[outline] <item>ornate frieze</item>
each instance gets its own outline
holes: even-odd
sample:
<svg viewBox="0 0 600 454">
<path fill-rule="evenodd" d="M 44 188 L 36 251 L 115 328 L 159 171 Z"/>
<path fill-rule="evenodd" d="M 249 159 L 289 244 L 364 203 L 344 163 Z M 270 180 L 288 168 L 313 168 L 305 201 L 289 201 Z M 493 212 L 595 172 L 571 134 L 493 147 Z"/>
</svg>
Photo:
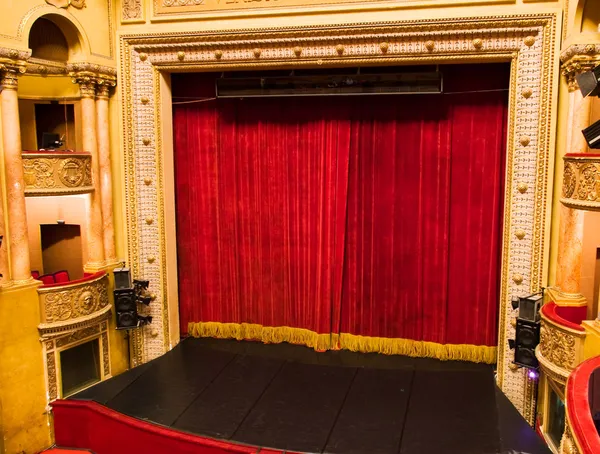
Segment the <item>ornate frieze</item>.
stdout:
<svg viewBox="0 0 600 454">
<path fill-rule="evenodd" d="M 58 8 L 63 8 L 65 9 L 71 6 L 77 9 L 81 9 L 86 7 L 86 0 L 46 0 L 46 4 L 47 3 Z"/>
<path fill-rule="evenodd" d="M 542 317 L 540 335 L 540 342 L 536 350 L 536 356 L 544 373 L 554 380 L 564 385 L 571 371 L 583 361 L 583 342 L 585 338 L 585 331 L 580 331 L 561 325 L 553 320 L 550 320 L 542 310 L 541 315 Z"/>
<path fill-rule="evenodd" d="M 141 0 L 122 0 L 122 12 L 121 14 L 122 18 L 122 22 L 126 22 L 137 21 L 142 18 L 142 7 Z"/>
<path fill-rule="evenodd" d="M 96 94 L 96 87 L 101 86 L 111 88 L 116 86 L 116 70 L 115 68 L 98 65 L 85 62 L 67 63 L 67 70 L 73 82 L 79 84 L 80 88 L 81 97 L 95 98 Z"/>
<path fill-rule="evenodd" d="M 91 168 L 91 154 L 83 152 L 26 152 L 22 154 L 25 189 L 25 196 L 56 195 L 89 193 L 93 191 Z"/>
<path fill-rule="evenodd" d="M 592 210 L 596 211 L 600 210 L 600 154 L 594 154 L 590 153 L 589 155 L 582 154 L 574 155 L 567 155 L 563 158 L 564 162 L 563 182 L 561 202 L 566 206 L 573 208 L 585 210 Z"/>
<path fill-rule="evenodd" d="M 43 324 L 50 324 L 60 322 L 74 321 L 92 316 L 108 306 L 109 302 L 108 297 L 108 276 L 104 274 L 93 279 L 54 287 L 39 287 L 38 291 L 40 302 L 42 321 Z"/>
<path fill-rule="evenodd" d="M 568 85 L 570 91 L 578 90 L 578 86 L 575 77 L 582 72 L 590 70 L 600 63 L 600 44 L 576 44 L 569 47 L 562 52 L 560 57 L 561 63 L 561 69 L 562 75 L 566 78 Z"/>
</svg>

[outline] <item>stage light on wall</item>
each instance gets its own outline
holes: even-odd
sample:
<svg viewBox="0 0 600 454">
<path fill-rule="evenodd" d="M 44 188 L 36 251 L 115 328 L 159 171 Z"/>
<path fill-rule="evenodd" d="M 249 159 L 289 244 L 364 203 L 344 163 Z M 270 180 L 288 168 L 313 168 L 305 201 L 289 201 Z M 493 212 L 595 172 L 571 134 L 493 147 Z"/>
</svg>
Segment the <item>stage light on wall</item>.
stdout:
<svg viewBox="0 0 600 454">
<path fill-rule="evenodd" d="M 515 339 L 508 339 L 510 349 L 514 349 L 514 364 L 528 368 L 534 371 L 538 368 L 538 361 L 535 355 L 535 349 L 539 343 L 540 339 L 540 318 L 539 311 L 543 301 L 544 289 L 542 291 L 523 297 L 513 297 L 511 301 L 512 308 L 519 310 L 515 330 Z"/>
<path fill-rule="evenodd" d="M 591 125 L 583 130 L 582 129 L 582 133 L 589 147 L 593 149 L 600 149 L 600 121 L 597 121 Z"/>
<path fill-rule="evenodd" d="M 600 95 L 600 65 L 599 65 L 589 71 L 586 71 L 576 76 L 576 80 L 580 90 L 583 97 L 590 96 L 596 96 Z"/>
</svg>

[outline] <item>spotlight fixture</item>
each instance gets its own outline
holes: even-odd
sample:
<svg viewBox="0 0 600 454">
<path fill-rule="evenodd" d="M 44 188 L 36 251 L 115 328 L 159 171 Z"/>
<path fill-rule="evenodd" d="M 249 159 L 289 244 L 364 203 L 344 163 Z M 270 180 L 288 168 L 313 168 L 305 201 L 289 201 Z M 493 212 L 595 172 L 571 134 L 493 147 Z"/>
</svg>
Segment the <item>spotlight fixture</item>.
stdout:
<svg viewBox="0 0 600 454">
<path fill-rule="evenodd" d="M 596 121 L 596 122 L 584 129 L 582 133 L 590 149 L 600 149 L 600 121 Z"/>
<path fill-rule="evenodd" d="M 513 296 L 511 300 L 511 304 L 514 311 L 515 310 L 519 307 L 519 297 L 515 296 Z"/>
<path fill-rule="evenodd" d="M 576 80 L 580 90 L 583 97 L 590 96 L 600 96 L 600 65 L 589 71 L 586 71 L 576 76 Z"/>
</svg>

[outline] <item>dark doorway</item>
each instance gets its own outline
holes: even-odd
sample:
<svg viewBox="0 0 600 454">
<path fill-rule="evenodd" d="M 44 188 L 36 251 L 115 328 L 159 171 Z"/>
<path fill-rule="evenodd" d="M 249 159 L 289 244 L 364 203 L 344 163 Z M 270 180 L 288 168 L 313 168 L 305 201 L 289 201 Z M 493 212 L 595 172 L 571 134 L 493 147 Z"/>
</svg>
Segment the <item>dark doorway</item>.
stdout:
<svg viewBox="0 0 600 454">
<path fill-rule="evenodd" d="M 70 279 L 73 280 L 83 277 L 83 261 L 80 225 L 62 224 L 45 224 L 40 226 L 42 251 L 43 269 L 45 274 L 49 274 L 64 270 L 68 271 Z"/>
</svg>

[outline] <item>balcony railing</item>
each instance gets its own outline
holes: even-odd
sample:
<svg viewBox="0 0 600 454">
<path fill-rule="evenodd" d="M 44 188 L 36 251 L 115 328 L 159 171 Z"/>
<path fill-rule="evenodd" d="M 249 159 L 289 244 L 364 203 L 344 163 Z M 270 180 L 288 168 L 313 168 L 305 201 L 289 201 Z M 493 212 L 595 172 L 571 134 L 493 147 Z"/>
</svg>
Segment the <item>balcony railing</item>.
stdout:
<svg viewBox="0 0 600 454">
<path fill-rule="evenodd" d="M 583 361 L 583 344 L 586 335 L 585 330 L 582 326 L 565 319 L 556 311 L 560 308 L 550 301 L 541 308 L 541 325 L 540 342 L 536 350 L 536 354 L 543 372 L 553 379 L 564 385 L 572 370 Z"/>
<path fill-rule="evenodd" d="M 91 169 L 91 154 L 86 152 L 46 151 L 31 152 L 27 151 L 22 153 L 25 187 L 25 196 L 32 196 L 78 194 L 93 192 Z"/>
<path fill-rule="evenodd" d="M 560 454 L 566 453 L 591 454 L 600 453 L 600 437 L 593 418 L 592 411 L 597 403 L 598 385 L 599 381 L 595 375 L 600 373 L 600 357 L 595 357 L 584 362 L 576 368 L 570 376 L 566 388 L 566 404 L 567 414 L 565 431 L 561 443 Z"/>
<path fill-rule="evenodd" d="M 561 202 L 568 207 L 585 210 L 600 210 L 600 154 L 594 153 L 583 153 L 581 154 L 568 154 L 564 156 L 564 168 L 562 194 Z"/>
<path fill-rule="evenodd" d="M 41 317 L 41 323 L 38 328 L 42 337 L 51 337 L 69 331 L 97 324 L 109 317 L 111 307 L 109 303 L 108 290 L 109 281 L 106 272 L 102 271 L 87 277 L 62 284 L 51 284 L 39 287 L 38 289 Z"/>
</svg>

